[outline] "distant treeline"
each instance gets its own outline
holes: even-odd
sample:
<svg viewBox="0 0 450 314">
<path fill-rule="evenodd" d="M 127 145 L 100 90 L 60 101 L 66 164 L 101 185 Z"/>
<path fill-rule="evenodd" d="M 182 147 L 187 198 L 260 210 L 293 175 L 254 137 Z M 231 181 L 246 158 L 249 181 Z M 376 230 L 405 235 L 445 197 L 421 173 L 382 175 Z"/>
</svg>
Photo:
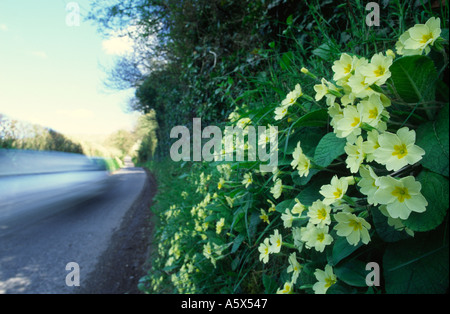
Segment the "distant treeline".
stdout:
<svg viewBox="0 0 450 314">
<path fill-rule="evenodd" d="M 12 119 L 4 115 L 0 114 L 0 148 L 26 149 L 29 150 L 42 150 L 66 152 L 83 154 L 83 150 L 81 145 L 72 141 L 60 133 L 46 127 Z"/>
</svg>

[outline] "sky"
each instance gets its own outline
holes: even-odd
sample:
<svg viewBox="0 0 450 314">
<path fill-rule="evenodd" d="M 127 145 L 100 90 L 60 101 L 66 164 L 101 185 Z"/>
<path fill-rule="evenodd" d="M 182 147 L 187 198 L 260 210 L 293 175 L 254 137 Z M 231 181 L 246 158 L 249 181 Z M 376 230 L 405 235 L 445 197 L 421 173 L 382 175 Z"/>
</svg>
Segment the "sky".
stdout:
<svg viewBox="0 0 450 314">
<path fill-rule="evenodd" d="M 51 128 L 66 135 L 83 134 L 110 134 L 116 130 L 131 127 L 136 118 L 136 113 L 127 113 L 127 104 L 135 91 L 131 90 L 118 92 L 106 89 L 103 84 L 106 75 L 103 67 L 110 67 L 117 56 L 130 50 L 131 46 L 128 41 L 115 38 L 104 38 L 97 30 L 97 25 L 84 19 L 90 7 L 89 0 L 70 1 L 66 0 L 0 0 L 0 112 L 11 118 L 38 124 Z M 76 18 L 79 7 L 80 18 Z"/>
</svg>

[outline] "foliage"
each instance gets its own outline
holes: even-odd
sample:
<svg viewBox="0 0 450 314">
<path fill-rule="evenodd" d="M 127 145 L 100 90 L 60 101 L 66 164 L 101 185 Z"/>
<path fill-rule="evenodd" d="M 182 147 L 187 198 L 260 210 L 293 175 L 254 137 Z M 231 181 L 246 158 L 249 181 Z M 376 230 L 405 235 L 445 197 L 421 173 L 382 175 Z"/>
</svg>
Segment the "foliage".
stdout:
<svg viewBox="0 0 450 314">
<path fill-rule="evenodd" d="M 278 127 L 279 166 L 270 173 L 259 172 L 260 161 L 196 163 L 184 162 L 177 164 L 168 160 L 150 161 L 146 164 L 157 176 L 159 190 L 153 210 L 157 217 L 154 240 L 158 245 L 152 257 L 152 268 L 139 284 L 141 290 L 150 293 L 440 293 L 448 291 L 448 119 L 448 6 L 433 7 L 432 1 L 382 1 L 380 28 L 365 25 L 366 12 L 360 1 L 348 1 L 336 5 L 333 1 L 281 2 L 254 1 L 237 3 L 233 1 L 182 1 L 177 8 L 169 1 L 140 1 L 133 7 L 126 1 L 110 7 L 103 22 L 134 21 L 147 25 L 147 32 L 161 36 L 158 44 L 168 63 L 158 63 L 137 86 L 135 109 L 145 112 L 155 108 L 158 125 L 158 150 L 167 154 L 171 143 L 167 136 L 174 125 L 190 125 L 193 117 L 201 117 L 204 124 L 220 125 L 228 117 L 228 125 L 249 124 Z M 374 262 L 381 266 L 381 285 L 368 287 L 366 264 Z M 429 22 L 429 30 L 435 29 L 432 17 L 440 17 L 441 33 L 432 32 L 421 35 L 424 28 L 413 24 Z M 302 94 L 293 102 L 287 96 L 299 83 Z"/>
<path fill-rule="evenodd" d="M 79 143 L 75 142 L 63 135 L 51 129 L 45 128 L 41 126 L 27 123 L 11 119 L 6 116 L 0 114 L 0 148 L 30 149 L 35 150 L 49 150 L 76 153 L 83 153 L 82 147 Z"/>
</svg>

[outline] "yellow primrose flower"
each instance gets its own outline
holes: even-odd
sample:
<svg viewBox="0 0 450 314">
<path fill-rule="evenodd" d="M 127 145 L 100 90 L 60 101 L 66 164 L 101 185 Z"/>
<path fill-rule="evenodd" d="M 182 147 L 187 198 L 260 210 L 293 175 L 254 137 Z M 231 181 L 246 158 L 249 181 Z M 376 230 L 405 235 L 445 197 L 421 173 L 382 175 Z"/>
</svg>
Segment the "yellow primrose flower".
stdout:
<svg viewBox="0 0 450 314">
<path fill-rule="evenodd" d="M 274 203 L 270 200 L 269 199 L 266 201 L 270 203 L 270 208 L 268 210 L 269 213 L 272 212 L 276 211 L 276 207 Z"/>
<path fill-rule="evenodd" d="M 251 173 L 246 173 L 245 175 L 244 173 L 244 178 L 241 183 L 242 183 L 247 189 L 249 185 L 252 184 L 253 181 Z"/>
<path fill-rule="evenodd" d="M 354 72 L 354 63 L 355 59 L 346 53 L 341 54 L 341 55 L 339 60 L 334 61 L 332 68 L 334 72 L 333 80 L 337 82 L 338 81 L 343 79 L 347 79 L 352 73 L 353 70 Z"/>
<path fill-rule="evenodd" d="M 296 197 L 295 201 L 296 203 L 293 207 L 291 212 L 293 213 L 291 214 L 298 214 L 300 216 L 304 210 L 305 208 L 305 207 Z"/>
<path fill-rule="evenodd" d="M 439 18 L 432 17 L 424 24 L 417 24 L 413 27 L 408 30 L 409 38 L 404 41 L 404 48 L 408 50 L 419 51 L 421 55 L 424 50 L 426 55 L 430 52 L 430 48 L 439 37 L 441 33 L 440 22 Z"/>
<path fill-rule="evenodd" d="M 338 88 L 333 84 L 329 82 L 324 78 L 321 79 L 321 84 L 316 84 L 314 87 L 315 93 L 316 91 L 315 100 L 317 101 L 321 100 L 324 96 L 327 98 L 327 102 L 326 100 L 327 105 L 331 106 L 334 102 L 336 98 L 336 94 L 335 96 L 333 92 L 339 92 Z"/>
<path fill-rule="evenodd" d="M 361 130 L 360 127 L 362 123 L 362 113 L 358 110 L 356 106 L 349 105 L 344 108 L 342 116 L 339 120 L 335 122 L 334 129 L 337 137 L 341 138 L 345 138 L 352 134 L 353 135 L 357 136 L 361 134 Z"/>
<path fill-rule="evenodd" d="M 307 249 L 313 248 L 319 252 L 323 252 L 326 246 L 331 244 L 333 240 L 332 236 L 328 233 L 329 231 L 329 226 L 317 227 L 313 225 L 308 228 L 305 237 L 302 237 L 302 240 L 305 239 L 305 245 Z"/>
<path fill-rule="evenodd" d="M 331 219 L 330 215 L 331 207 L 325 204 L 320 200 L 314 201 L 308 210 L 307 215 L 310 219 L 309 218 L 309 222 L 316 225 L 321 226 L 327 225 L 331 223 Z"/>
<path fill-rule="evenodd" d="M 375 205 L 379 205 L 378 204 L 375 199 L 374 196 L 377 191 L 379 187 L 376 183 L 378 177 L 370 166 L 366 165 L 364 165 L 360 167 L 359 172 L 361 176 L 361 180 L 356 184 L 360 187 L 360 192 L 365 195 L 367 196 L 367 200 L 369 204 Z"/>
<path fill-rule="evenodd" d="M 221 233 L 223 226 L 224 228 L 225 223 L 225 219 L 223 218 L 221 218 L 216 224 L 216 233 L 219 234 Z"/>
<path fill-rule="evenodd" d="M 287 270 L 287 273 L 293 273 L 292 276 L 291 282 L 295 284 L 296 283 L 302 267 L 298 261 L 296 256 L 296 252 L 294 252 L 290 254 L 288 259 L 289 263 L 289 266 Z"/>
<path fill-rule="evenodd" d="M 384 84 L 391 75 L 389 68 L 392 65 L 393 61 L 392 57 L 388 56 L 384 56 L 381 52 L 372 56 L 370 63 L 364 66 L 359 70 L 362 75 L 365 76 L 365 83 L 371 85 L 375 84 L 380 86 Z"/>
<path fill-rule="evenodd" d="M 283 220 L 283 224 L 285 228 L 291 228 L 292 226 L 293 221 L 295 217 L 292 214 L 289 208 L 286 208 L 285 212 L 281 215 L 281 219 Z"/>
<path fill-rule="evenodd" d="M 367 140 L 363 142 L 362 147 L 366 155 L 366 161 L 371 162 L 373 161 L 375 157 L 374 157 L 373 153 L 380 147 L 378 140 L 379 132 L 376 130 L 372 130 L 368 132 L 367 133 Z"/>
<path fill-rule="evenodd" d="M 261 215 L 258 217 L 262 220 L 268 224 L 270 224 L 270 222 L 268 214 L 262 209 L 261 210 Z"/>
<path fill-rule="evenodd" d="M 282 180 L 278 178 L 275 182 L 274 186 L 270 189 L 270 191 L 273 195 L 274 198 L 277 199 L 280 197 L 283 189 L 282 184 Z"/>
<path fill-rule="evenodd" d="M 288 112 L 288 106 L 280 106 L 276 108 L 274 112 L 275 112 L 275 120 L 281 120 L 285 117 Z"/>
<path fill-rule="evenodd" d="M 324 196 L 323 204 L 330 205 L 337 202 L 337 201 L 341 200 L 347 191 L 348 187 L 348 181 L 344 178 L 338 178 L 336 174 L 332 179 L 329 185 L 325 185 L 321 187 L 319 193 Z"/>
<path fill-rule="evenodd" d="M 416 134 L 414 130 L 410 130 L 406 127 L 403 127 L 396 132 L 396 134 L 386 132 L 378 136 L 378 142 L 380 146 L 374 153 L 375 161 L 383 165 L 385 165 L 387 170 L 392 171 L 390 170 L 396 171 L 409 164 L 414 164 L 421 160 L 425 152 L 424 150 L 415 144 Z"/>
<path fill-rule="evenodd" d="M 218 188 L 219 190 L 222 189 L 223 185 L 224 187 L 225 182 L 224 178 L 221 177 L 219 180 L 218 184 Z"/>
<path fill-rule="evenodd" d="M 352 173 L 354 173 L 358 172 L 361 165 L 364 160 L 365 156 L 365 154 L 363 148 L 363 139 L 360 135 L 357 139 L 355 144 L 352 144 L 348 142 L 344 148 L 345 151 L 347 155 L 346 162 L 346 167 L 349 168 Z"/>
<path fill-rule="evenodd" d="M 276 229 L 273 235 L 271 235 L 269 239 L 271 244 L 270 247 L 270 252 L 273 253 L 279 253 L 281 249 L 282 243 L 282 235 L 280 235 L 278 229 Z"/>
<path fill-rule="evenodd" d="M 421 183 L 416 181 L 412 175 L 404 178 L 398 179 L 388 176 L 384 177 L 377 178 L 376 184 L 379 188 L 374 195 L 374 200 L 380 204 L 386 205 L 387 211 L 392 218 L 399 218 L 404 220 L 408 218 L 411 212 L 416 212 L 421 213 L 425 211 L 428 203 L 424 196 L 421 193 Z"/>
<path fill-rule="evenodd" d="M 286 98 L 282 101 L 281 106 L 282 107 L 286 106 L 290 106 L 294 104 L 298 99 L 300 97 L 303 95 L 302 90 L 300 84 L 295 85 L 295 89 L 287 94 Z"/>
<path fill-rule="evenodd" d="M 282 289 L 278 289 L 276 293 L 279 294 L 292 294 L 293 292 L 293 284 L 290 282 L 286 282 L 283 287 Z"/>
<path fill-rule="evenodd" d="M 269 255 L 271 254 L 270 247 L 269 238 L 266 238 L 263 243 L 260 244 L 258 248 L 258 250 L 260 253 L 259 260 L 263 262 L 265 265 L 269 260 Z"/>
<path fill-rule="evenodd" d="M 334 217 L 338 223 L 334 228 L 337 232 L 337 236 L 345 237 L 350 245 L 356 246 L 361 240 L 363 244 L 368 244 L 370 240 L 370 236 L 368 232 L 371 227 L 369 223 L 366 220 L 351 213 L 341 212 L 334 215 Z"/>
<path fill-rule="evenodd" d="M 316 295 L 317 294 L 325 294 L 329 287 L 330 287 L 337 282 L 337 278 L 334 274 L 333 271 L 332 266 L 331 266 L 327 264 L 324 270 L 316 269 L 314 274 L 316 278 L 317 282 L 313 285 L 313 289 Z"/>
<path fill-rule="evenodd" d="M 300 142 L 298 142 L 296 147 L 292 155 L 293 155 L 293 160 L 291 163 L 292 168 L 298 170 L 299 176 L 308 176 L 310 167 L 311 167 L 311 163 L 309 159 L 305 154 L 304 156 L 302 149 L 300 145 Z"/>
<path fill-rule="evenodd" d="M 203 255 L 208 259 L 212 258 L 212 250 L 211 245 L 209 242 L 205 244 L 203 248 Z"/>
<path fill-rule="evenodd" d="M 366 81 L 366 77 L 358 71 L 358 72 L 351 76 L 348 80 L 348 85 L 351 89 L 354 96 L 362 99 L 371 95 L 371 94 L 375 92 L 370 88 L 370 83 L 369 85 Z"/>
<path fill-rule="evenodd" d="M 361 112 L 362 118 L 362 122 L 369 124 L 371 126 L 384 131 L 386 128 L 386 123 L 382 121 L 382 118 L 389 118 L 389 114 L 384 105 L 379 94 L 375 93 L 371 95 L 365 100 L 361 101 L 358 105 L 357 109 Z"/>
</svg>

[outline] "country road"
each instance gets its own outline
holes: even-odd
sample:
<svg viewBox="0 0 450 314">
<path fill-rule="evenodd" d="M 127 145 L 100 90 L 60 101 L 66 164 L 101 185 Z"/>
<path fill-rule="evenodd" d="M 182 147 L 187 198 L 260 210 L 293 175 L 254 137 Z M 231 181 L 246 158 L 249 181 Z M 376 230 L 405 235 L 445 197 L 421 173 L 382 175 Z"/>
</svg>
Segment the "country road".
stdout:
<svg viewBox="0 0 450 314">
<path fill-rule="evenodd" d="M 17 223 L 5 232 L 0 231 L 0 294 L 42 294 L 103 293 L 99 286 L 98 277 L 94 275 L 97 270 L 101 271 L 104 263 L 112 263 L 105 254 L 113 245 L 129 247 L 129 243 L 113 243 L 113 237 L 123 226 L 123 222 L 127 220 L 133 210 L 148 211 L 148 198 L 143 204 L 142 197 L 148 194 L 149 187 L 147 173 L 141 168 L 136 168 L 129 165 L 110 176 L 109 186 L 106 192 L 94 198 L 60 211 L 53 215 L 39 219 L 35 218 Z M 105 273 L 107 278 L 100 278 L 104 286 L 109 280 L 118 281 L 131 278 L 121 278 L 125 266 L 117 271 Z M 73 271 L 77 268 L 66 267 L 70 263 L 76 263 L 79 267 L 79 285 L 70 286 L 66 284 L 66 276 L 71 284 L 76 283 Z M 129 251 L 118 252 L 115 248 L 115 254 L 114 258 L 119 265 L 120 261 L 117 256 L 129 254 L 133 256 Z M 146 221 L 137 221 L 138 226 L 133 229 L 145 228 Z M 116 278 L 108 278 L 112 272 Z M 114 293 L 122 293 L 122 291 L 107 291 Z M 144 251 L 141 255 L 145 253 L 145 248 L 139 248 Z M 139 208 L 135 206 L 140 201 Z M 126 268 L 131 263 L 127 261 Z"/>
</svg>

